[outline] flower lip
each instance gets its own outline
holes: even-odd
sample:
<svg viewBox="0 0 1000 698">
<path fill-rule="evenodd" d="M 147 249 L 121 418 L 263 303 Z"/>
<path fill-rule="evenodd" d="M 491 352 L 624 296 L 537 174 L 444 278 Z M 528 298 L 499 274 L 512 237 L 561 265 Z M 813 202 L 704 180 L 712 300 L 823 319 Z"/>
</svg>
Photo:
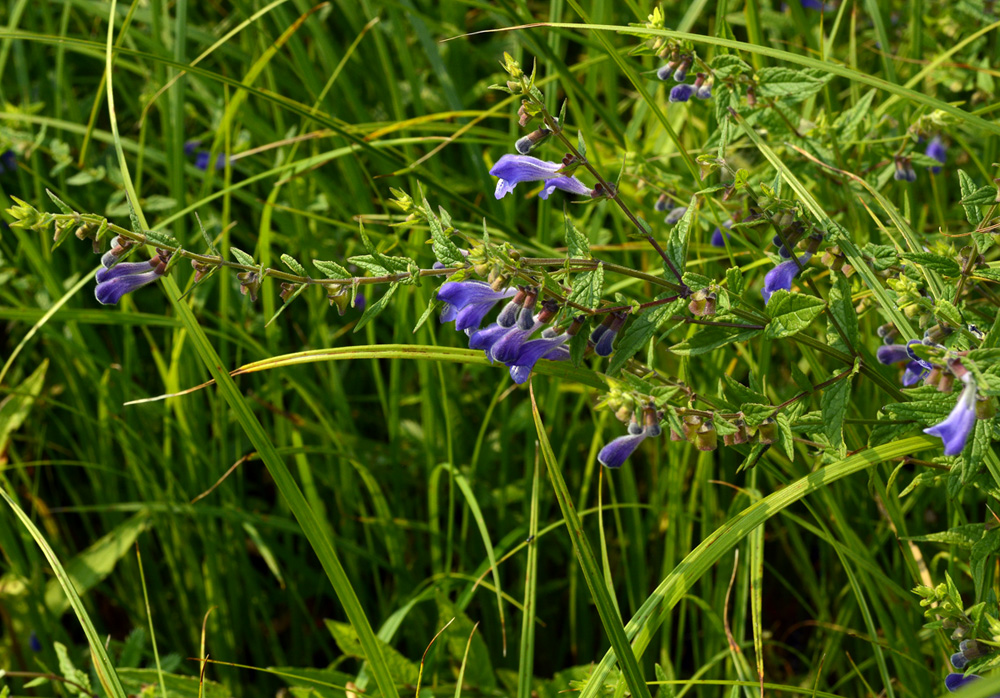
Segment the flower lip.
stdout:
<svg viewBox="0 0 1000 698">
<path fill-rule="evenodd" d="M 547 162 L 527 155 L 520 155 L 504 154 L 490 170 L 489 174 L 498 178 L 495 196 L 498 200 L 513 191 L 517 184 L 528 181 L 547 180 L 559 177 L 558 171 L 564 166 L 560 163 Z"/>
<path fill-rule="evenodd" d="M 672 88 L 669 95 L 669 101 L 675 103 L 682 102 L 686 102 L 690 100 L 691 96 L 695 94 L 696 90 L 694 86 L 687 84 L 679 84 Z"/>
<path fill-rule="evenodd" d="M 563 176 L 547 180 L 545 185 L 539 194 L 539 198 L 546 200 L 557 189 L 583 196 L 592 196 L 592 190 L 575 177 L 569 176 Z"/>
<path fill-rule="evenodd" d="M 163 275 L 155 268 L 142 273 L 133 273 L 99 282 L 95 289 L 95 297 L 102 305 L 118 304 L 122 296 L 157 280 Z"/>
<path fill-rule="evenodd" d="M 792 260 L 778 264 L 768 272 L 765 276 L 764 288 L 762 290 L 765 306 L 775 291 L 780 290 L 790 290 L 792 284 L 800 269 L 811 257 L 811 253 L 806 252 L 798 258 L 798 261 Z"/>
<path fill-rule="evenodd" d="M 639 445 L 648 435 L 646 430 L 642 430 L 638 433 L 617 437 L 602 448 L 598 455 L 598 461 L 604 466 L 610 468 L 619 468 L 629 458 Z"/>
<path fill-rule="evenodd" d="M 933 426 L 923 429 L 924 433 L 941 438 L 944 446 L 944 454 L 951 456 L 960 454 L 964 448 L 969 435 L 975 426 L 977 417 L 975 408 L 977 387 L 969 374 L 962 378 L 966 384 L 954 407 L 946 418 L 941 422 Z"/>
<path fill-rule="evenodd" d="M 956 692 L 961 688 L 979 679 L 979 675 L 971 674 L 967 676 L 959 673 L 949 673 L 945 680 L 946 689 L 950 692 Z"/>
<path fill-rule="evenodd" d="M 906 345 L 891 344 L 879 346 L 876 352 L 877 359 L 881 364 L 889 365 L 900 362 L 914 360 L 911 356 L 910 351 Z"/>
</svg>

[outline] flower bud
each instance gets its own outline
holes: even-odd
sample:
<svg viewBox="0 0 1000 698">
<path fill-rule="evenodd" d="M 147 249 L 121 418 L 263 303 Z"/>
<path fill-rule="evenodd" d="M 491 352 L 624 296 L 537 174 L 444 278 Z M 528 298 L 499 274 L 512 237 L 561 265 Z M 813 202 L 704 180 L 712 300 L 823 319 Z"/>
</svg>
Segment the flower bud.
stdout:
<svg viewBox="0 0 1000 698">
<path fill-rule="evenodd" d="M 912 166 L 910 157 L 898 156 L 895 159 L 895 166 L 894 179 L 898 181 L 905 181 L 912 182 L 916 181 L 917 176 L 915 171 Z"/>
<path fill-rule="evenodd" d="M 654 205 L 654 210 L 661 213 L 664 213 L 668 211 L 673 207 L 673 203 L 666 193 L 662 193 L 659 197 Z"/>
<path fill-rule="evenodd" d="M 687 72 L 692 63 L 692 59 L 688 55 L 682 58 L 680 63 L 673 75 L 674 81 L 680 83 L 685 81 L 687 76 Z"/>
<path fill-rule="evenodd" d="M 543 323 L 549 323 L 554 317 L 558 313 L 559 307 L 558 303 L 552 299 L 547 299 L 542 302 L 542 308 L 537 317 L 537 321 Z"/>
<path fill-rule="evenodd" d="M 214 267 L 211 265 L 200 262 L 195 259 L 191 259 L 191 266 L 195 269 L 194 282 L 199 283 Z"/>
<path fill-rule="evenodd" d="M 676 61 L 672 60 L 657 70 L 657 78 L 662 81 L 666 81 L 674 71 L 677 65 Z"/>
<path fill-rule="evenodd" d="M 500 327 L 507 328 L 513 327 L 523 306 L 524 301 L 527 297 L 527 288 L 522 286 L 518 290 L 514 297 L 506 304 L 497 317 L 497 323 Z"/>
<path fill-rule="evenodd" d="M 614 340 L 618 332 L 624 324 L 626 315 L 620 313 L 612 313 L 607 329 L 601 335 L 596 343 L 595 351 L 599 356 L 606 357 L 612 353 Z"/>
<path fill-rule="evenodd" d="M 748 107 L 755 107 L 757 102 L 756 96 L 756 92 L 754 84 L 750 84 L 747 89 L 747 95 L 746 93 Z"/>
<path fill-rule="evenodd" d="M 515 144 L 515 149 L 522 155 L 527 155 L 538 145 L 546 139 L 552 132 L 547 127 L 542 127 L 517 140 Z"/>
<path fill-rule="evenodd" d="M 534 323 L 534 311 L 538 296 L 538 288 L 528 288 L 524 299 L 523 306 L 518 314 L 516 323 L 519 328 L 525 330 L 530 329 Z"/>
</svg>

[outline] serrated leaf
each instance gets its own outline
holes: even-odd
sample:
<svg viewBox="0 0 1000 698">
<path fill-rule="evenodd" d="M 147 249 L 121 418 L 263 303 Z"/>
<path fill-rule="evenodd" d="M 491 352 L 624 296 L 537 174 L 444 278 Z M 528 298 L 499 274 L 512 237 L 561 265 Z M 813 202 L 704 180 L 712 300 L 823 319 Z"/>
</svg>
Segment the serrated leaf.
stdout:
<svg viewBox="0 0 1000 698">
<path fill-rule="evenodd" d="M 934 312 L 935 316 L 946 321 L 954 327 L 961 327 L 963 323 L 961 315 L 958 309 L 949 301 L 943 298 L 939 298 L 934 304 Z"/>
<path fill-rule="evenodd" d="M 69 205 L 64 202 L 52 191 L 46 188 L 46 193 L 56 206 L 60 209 L 62 213 L 71 215 L 75 213 L 75 212 Z"/>
<path fill-rule="evenodd" d="M 778 339 L 794 335 L 806 328 L 812 321 L 822 313 L 825 304 L 823 300 L 815 297 L 781 289 L 772 294 L 767 304 L 767 311 L 771 318 L 765 329 L 765 337 L 772 339 Z"/>
<path fill-rule="evenodd" d="M 312 264 L 324 274 L 327 278 L 334 279 L 349 279 L 354 277 L 348 270 L 339 264 L 332 261 L 312 260 Z"/>
<path fill-rule="evenodd" d="M 753 403 L 766 404 L 768 401 L 765 395 L 745 386 L 727 374 L 723 373 L 722 378 L 726 392 L 734 396 L 736 404 L 747 403 Z"/>
<path fill-rule="evenodd" d="M 604 281 L 604 270 L 603 265 L 598 265 L 595 270 L 576 274 L 573 279 L 572 291 L 569 296 L 568 300 L 591 309 L 596 309 L 602 297 Z"/>
<path fill-rule="evenodd" d="M 679 310 L 683 303 L 682 298 L 673 302 L 645 311 L 636 318 L 627 326 L 619 339 L 607 370 L 607 375 L 614 376 L 646 343 L 666 320 L 672 315 Z"/>
<path fill-rule="evenodd" d="M 729 266 L 726 271 L 726 281 L 727 287 L 732 294 L 736 296 L 742 296 L 745 289 L 745 282 L 741 270 L 736 266 Z"/>
<path fill-rule="evenodd" d="M 69 657 L 67 649 L 62 643 L 57 641 L 52 644 L 58 659 L 60 675 L 67 680 L 63 685 L 66 691 L 71 695 L 84 695 L 90 693 L 91 686 L 89 676 L 84 672 L 76 668 L 72 661 Z"/>
<path fill-rule="evenodd" d="M 996 202 L 997 192 L 997 187 L 986 185 L 968 193 L 963 190 L 963 197 L 961 201 L 962 205 L 970 205 L 977 206 L 988 205 Z"/>
<path fill-rule="evenodd" d="M 843 456 L 845 449 L 843 434 L 843 424 L 847 408 L 850 402 L 851 390 L 851 379 L 849 375 L 846 379 L 839 380 L 828 386 L 822 391 L 821 404 L 824 422 L 824 433 L 832 446 Z"/>
<path fill-rule="evenodd" d="M 578 230 L 569 216 L 565 214 L 565 236 L 569 257 L 591 259 L 590 245 L 588 238 Z"/>
<path fill-rule="evenodd" d="M 667 256 L 678 271 L 682 272 L 685 266 L 690 228 L 695 212 L 696 197 L 692 197 L 682 218 L 670 228 L 665 250 Z M 669 278 L 674 279 L 673 272 L 666 267 L 663 274 Z"/>
<path fill-rule="evenodd" d="M 230 246 L 230 251 L 240 264 L 250 266 L 256 266 L 255 262 L 252 256 L 233 246 Z"/>
<path fill-rule="evenodd" d="M 833 76 L 829 73 L 822 73 L 813 69 L 799 70 L 783 67 L 768 67 L 761 70 L 757 73 L 760 84 L 758 90 L 758 96 L 767 99 L 783 99 L 793 102 L 801 102 L 820 91 L 823 87 Z"/>
<path fill-rule="evenodd" d="M 460 250 L 445 231 L 441 221 L 432 211 L 426 197 L 423 202 L 427 215 L 427 220 L 432 238 L 432 251 L 439 262 L 447 267 L 458 266 L 464 266 L 465 260 Z"/>
<path fill-rule="evenodd" d="M 570 359 L 574 367 L 580 367 L 588 344 L 588 338 L 589 332 L 583 327 L 570 341 Z"/>
<path fill-rule="evenodd" d="M 391 298 L 399 286 L 398 281 L 390 284 L 383 296 L 374 302 L 368 303 L 354 330 L 356 332 L 363 328 L 369 322 L 386 309 Z"/>
<path fill-rule="evenodd" d="M 866 93 L 854 106 L 840 114 L 834 124 L 834 128 L 840 129 L 840 141 L 851 141 L 855 139 L 857 130 L 863 122 L 866 116 L 871 113 L 871 105 L 877 90 L 873 88 Z"/>
<path fill-rule="evenodd" d="M 403 685 L 416 685 L 420 669 L 416 663 L 408 659 L 398 651 L 376 636 L 376 642 L 379 646 L 390 674 L 395 683 Z M 360 659 L 365 659 L 365 654 L 363 650 L 357 633 L 349 623 L 342 623 L 329 620 L 325 620 L 326 627 L 343 654 Z"/>
<path fill-rule="evenodd" d="M 714 77 L 721 82 L 724 79 L 740 75 L 746 73 L 752 72 L 752 67 L 747 63 L 735 55 L 730 54 L 716 55 L 710 63 Z"/>
<path fill-rule="evenodd" d="M 868 243 L 861 248 L 862 254 L 871 261 L 876 270 L 881 271 L 886 269 L 898 263 L 898 257 L 894 247 L 887 245 L 881 245 L 873 243 Z"/>
<path fill-rule="evenodd" d="M 683 283 L 688 286 L 691 291 L 697 291 L 706 288 L 712 284 L 713 280 L 703 275 L 692 272 L 684 272 L 682 276 Z"/>
<path fill-rule="evenodd" d="M 703 354 L 734 342 L 743 341 L 758 334 L 763 330 L 757 329 L 744 329 L 714 326 L 710 326 L 697 332 L 689 339 L 670 347 L 670 352 L 683 356 L 693 356 Z"/>
<path fill-rule="evenodd" d="M 834 325 L 830 322 L 827 329 L 827 344 L 848 354 L 854 354 L 854 347 L 860 346 L 860 338 L 858 320 L 858 316 L 853 303 L 850 290 L 850 283 L 841 275 L 836 275 L 828 296 L 828 306 L 839 327 L 845 334 L 852 346 L 847 346 Z"/>
<path fill-rule="evenodd" d="M 294 272 L 301 276 L 308 276 L 305 268 L 296 260 L 288 254 L 282 254 L 280 258 L 282 262 Z"/>
<path fill-rule="evenodd" d="M 1000 527 L 986 532 L 984 536 L 972 546 L 970 554 L 970 564 L 975 590 L 975 597 L 977 601 L 983 599 L 983 589 L 990 558 L 1000 552 Z"/>
<path fill-rule="evenodd" d="M 967 199 L 971 199 L 978 189 L 970 176 L 963 169 L 958 169 L 962 198 L 962 202 L 966 217 L 970 225 L 974 226 L 978 226 L 982 220 L 982 214 L 978 205 L 967 201 Z"/>
<path fill-rule="evenodd" d="M 955 277 L 960 275 L 961 269 L 958 263 L 953 259 L 936 254 L 925 252 L 912 252 L 899 255 L 903 258 L 946 276 Z"/>
<path fill-rule="evenodd" d="M 794 461 L 794 439 L 791 418 L 784 412 L 779 412 L 776 416 L 776 420 L 780 434 L 779 444 L 785 453 L 786 457 L 791 461 Z"/>
<path fill-rule="evenodd" d="M 934 542 L 949 545 L 955 545 L 965 548 L 970 548 L 983 537 L 985 530 L 984 523 L 973 523 L 958 526 L 945 531 L 919 536 L 909 536 L 902 539 L 917 542 Z"/>
<path fill-rule="evenodd" d="M 756 428 L 774 413 L 774 407 L 767 404 L 747 403 L 742 403 L 739 410 L 743 413 L 747 426 L 751 428 Z"/>
</svg>

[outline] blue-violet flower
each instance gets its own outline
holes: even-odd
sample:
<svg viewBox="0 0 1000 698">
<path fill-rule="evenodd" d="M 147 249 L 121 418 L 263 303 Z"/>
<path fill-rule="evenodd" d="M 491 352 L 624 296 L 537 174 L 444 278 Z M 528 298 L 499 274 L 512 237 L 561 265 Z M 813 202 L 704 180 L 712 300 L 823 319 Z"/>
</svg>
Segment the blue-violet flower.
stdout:
<svg viewBox="0 0 1000 698">
<path fill-rule="evenodd" d="M 944 454 L 950 456 L 960 454 L 964 448 L 968 437 L 976 422 L 976 404 L 977 386 L 969 372 L 961 377 L 966 385 L 959 397 L 957 403 L 946 419 L 934 426 L 924 429 L 924 433 L 941 438 L 944 445 Z"/>
</svg>

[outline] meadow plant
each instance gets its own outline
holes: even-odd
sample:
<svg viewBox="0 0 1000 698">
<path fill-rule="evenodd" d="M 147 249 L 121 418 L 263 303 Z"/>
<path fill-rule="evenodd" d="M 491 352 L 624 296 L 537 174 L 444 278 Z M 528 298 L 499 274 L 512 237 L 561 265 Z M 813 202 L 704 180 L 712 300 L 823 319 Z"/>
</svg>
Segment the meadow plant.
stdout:
<svg viewBox="0 0 1000 698">
<path fill-rule="evenodd" d="M 489 98 L 499 100 L 513 127 L 471 158 L 478 170 L 441 188 L 430 175 L 388 185 L 371 178 L 372 196 L 391 195 L 380 215 L 358 215 L 341 247 L 356 252 L 303 262 L 311 247 L 285 237 L 280 269 L 272 264 L 270 223 L 260 226 L 267 243 L 252 255 L 200 226 L 201 238 L 147 225 L 128 170 L 117 126 L 113 138 L 120 164 L 112 179 L 125 192 L 120 217 L 81 208 L 65 191 L 47 191 L 52 208 L 25 193 L 7 210 L 20 243 L 37 255 L 33 240 L 85 242 L 99 266 L 89 283 L 98 304 L 135 306 L 164 291 L 212 377 L 307 536 L 350 623 L 329 626 L 340 654 L 367 661 L 338 695 L 370 688 L 387 697 L 421 684 L 424 668 L 387 645 L 411 609 L 437 588 L 440 616 L 457 618 L 470 637 L 453 687 L 458 695 L 467 668 L 476 674 L 469 687 L 500 695 L 484 646 L 476 646 L 478 670 L 467 664 L 475 628 L 463 614 L 480 581 L 452 601 L 443 587 L 413 585 L 411 600 L 376 635 L 321 518 L 323 499 L 307 476 L 301 435 L 287 453 L 298 454 L 304 495 L 230 377 L 338 359 L 352 344 L 281 353 L 270 325 L 288 308 L 303 307 L 294 325 L 332 322 L 316 312 L 311 293 L 368 336 L 370 344 L 350 358 L 419 358 L 457 367 L 436 394 L 495 393 L 485 419 L 500 402 L 528 433 L 536 461 L 547 474 L 580 571 L 572 573 L 573 595 L 589 593 L 599 619 L 600 655 L 577 657 L 587 669 L 552 687 L 575 687 L 587 698 L 603 695 L 649 696 L 652 673 L 666 697 L 676 676 L 722 652 L 725 680 L 764 689 L 764 645 L 787 660 L 780 672 L 787 685 L 824 675 L 789 643 L 774 641 L 761 625 L 766 520 L 813 493 L 842 514 L 825 517 L 811 507 L 788 515 L 797 532 L 780 534 L 783 547 L 797 551 L 799 573 L 817 581 L 799 527 L 831 544 L 860 608 L 822 622 L 837 628 L 861 624 L 872 654 L 858 674 L 883 681 L 885 693 L 926 694 L 928 671 L 953 692 L 1000 665 L 995 566 L 1000 534 L 993 517 L 972 520 L 958 507 L 945 515 L 899 502 L 914 491 L 1000 497 L 995 397 L 1000 394 L 1000 271 L 996 268 L 999 189 L 986 173 L 1000 129 L 984 110 L 967 111 L 891 79 L 877 81 L 852 68 L 734 38 L 733 17 L 721 13 L 714 37 L 672 30 L 659 7 L 643 21 L 616 28 L 632 42 L 628 57 L 607 46 L 608 69 L 629 79 L 628 99 L 641 107 L 632 124 L 572 89 L 563 96 L 543 75 L 568 70 L 540 44 L 504 54 Z M 476 574 L 492 575 L 491 646 L 508 638 L 494 538 L 476 501 L 476 468 L 489 426 L 445 413 L 448 462 L 431 464 L 432 536 L 437 577 L 454 575 L 447 546 L 478 528 L 489 556 Z M 728 646 L 677 650 L 684 623 L 667 617 L 708 569 L 736 546 L 751 558 L 737 588 L 752 606 L 733 635 L 727 615 L 734 581 L 696 611 L 722 615 Z M 684 483 L 717 483 L 729 483 L 745 501 L 719 518 L 695 505 L 687 515 L 706 518 L 702 546 L 672 539 L 658 572 L 641 560 L 643 541 L 680 524 L 674 515 Z M 879 570 L 832 494 L 846 475 L 868 470 L 877 519 L 890 532 L 898 579 Z M 244 312 L 267 322 L 237 333 L 247 347 L 266 337 L 265 356 L 247 364 L 217 362 L 203 324 L 211 294 L 240 292 Z M 586 500 L 596 462 L 599 504 L 609 480 L 618 540 L 626 542 L 628 612 L 622 613 L 601 518 L 601 565 L 576 511 Z M 170 161 L 227 182 L 253 155 L 174 136 Z M 930 621 L 918 634 L 916 612 L 879 598 L 874 618 L 865 599 L 881 583 L 918 592 Z M 496 675 L 522 697 L 532 694 L 533 619 L 527 614 L 515 676 Z M 531 499 L 527 546 L 538 533 L 538 469 L 528 458 L 515 496 Z M 803 2 L 773 15 L 836 17 L 836 34 L 850 3 Z M 396 438 L 405 429 L 397 411 L 405 396 L 387 391 L 380 375 L 374 380 Z M 394 522 L 375 473 L 356 467 L 372 493 L 379 527 Z M 442 524 L 436 478 L 449 478 L 449 507 L 466 497 L 469 511 Z M 388 578 L 404 580 L 412 551 L 390 536 Z M 151 356 L 172 400 L 207 386 L 179 385 L 158 351 Z M 952 544 L 947 571 L 928 565 L 916 542 Z M 619 496 L 640 510 L 643 496 L 660 502 L 655 526 L 642 528 Z M 32 632 L 31 650 L 58 653 L 66 681 L 76 671 L 60 643 L 41 644 Z M 951 574 L 967 569 L 977 604 L 967 610 Z M 273 570 L 279 565 L 252 523 L 246 532 Z M 533 608 L 538 554 L 532 552 L 524 607 Z M 945 529 L 913 537 L 911 514 Z M 453 428 L 481 434 L 464 456 Z M 512 225 L 500 225 L 485 205 L 516 211 Z M 757 37 L 761 20 L 748 2 L 745 31 Z M 588 22 L 589 49 L 598 50 L 606 32 Z M 352 153 L 383 133 L 360 138 L 344 130 Z M 641 655 L 663 629 L 656 664 Z M 18 166 L 14 149 L 0 156 L 0 173 Z M 501 511 L 510 483 L 497 483 L 492 495 Z M 427 306 L 417 318 L 409 317 L 409 294 Z M 550 230 L 553 215 L 560 219 L 558 240 L 531 233 Z M 402 326 L 434 341 L 404 343 Z M 295 203 L 304 217 L 322 217 L 319 199 L 311 209 Z M 397 328 L 390 335 L 374 329 L 378 317 Z M 499 437 L 486 447 L 509 458 Z M 414 634 L 432 644 L 431 623 Z M 985 154 L 965 150 L 989 139 Z M 272 413 L 302 419 L 270 403 Z M 841 682 L 853 675 L 837 661 Z M 926 654 L 923 667 L 906 652 Z M 887 33 L 880 17 L 873 36 Z"/>
</svg>

